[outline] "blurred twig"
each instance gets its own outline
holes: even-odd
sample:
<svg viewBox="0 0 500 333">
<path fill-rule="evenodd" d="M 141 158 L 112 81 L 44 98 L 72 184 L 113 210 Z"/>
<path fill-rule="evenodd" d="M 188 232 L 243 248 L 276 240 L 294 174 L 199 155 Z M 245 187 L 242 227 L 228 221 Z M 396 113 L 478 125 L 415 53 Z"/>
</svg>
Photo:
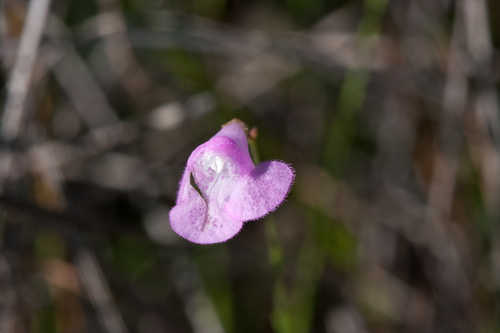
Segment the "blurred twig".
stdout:
<svg viewBox="0 0 500 333">
<path fill-rule="evenodd" d="M 389 42 L 381 36 L 374 41 L 374 47 L 369 56 L 364 56 L 356 42 L 357 37 L 355 33 L 313 33 L 309 34 L 294 32 L 269 34 L 263 31 L 238 29 L 231 28 L 206 19 L 187 15 L 181 15 L 166 11 L 160 11 L 150 14 L 151 22 L 160 23 L 152 29 L 131 29 L 128 33 L 132 45 L 136 48 L 165 48 L 178 47 L 197 52 L 209 53 L 251 58 L 259 55 L 268 53 L 287 61 L 292 60 L 298 61 L 315 68 L 337 70 L 347 67 L 380 70 L 388 64 L 381 51 L 383 44 Z M 82 40 L 90 40 L 103 37 L 109 34 L 119 34 L 124 32 L 98 30 L 88 25 L 83 25 L 79 34 Z"/>
<path fill-rule="evenodd" d="M 78 54 L 67 35 L 68 33 L 63 23 L 55 16 L 51 16 L 49 36 L 50 42 L 58 53 L 61 55 L 59 60 L 55 65 L 53 69 L 62 89 L 66 92 L 80 116 L 90 128 L 93 128 L 111 124 L 116 122 L 118 118 L 109 103 L 106 96 L 97 83 L 90 72 L 85 62 Z"/>
<path fill-rule="evenodd" d="M 457 13 L 452 35 L 443 100 L 442 113 L 439 125 L 439 150 L 436 154 L 428 197 L 429 206 L 428 215 L 428 223 L 431 230 L 432 247 L 441 265 L 439 271 L 434 268 L 430 270 L 435 278 L 436 293 L 445 299 L 459 306 L 461 312 L 465 313 L 471 294 L 471 286 L 465 271 L 464 261 L 467 260 L 457 243 L 456 235 L 450 232 L 452 217 L 452 210 L 461 153 L 463 148 L 463 140 L 464 116 L 467 104 L 468 90 L 467 80 L 465 70 L 464 39 L 465 29 L 464 21 L 459 5 L 454 9 Z M 460 327 L 466 331 L 468 327 Z"/>
<path fill-rule="evenodd" d="M 443 218 L 448 220 L 451 209 L 454 189 L 455 185 L 459 154 L 463 138 L 462 136 L 463 122 L 468 90 L 465 70 L 465 62 L 463 44 L 464 24 L 458 9 L 457 11 L 457 19 L 454 25 L 453 34 L 451 43 L 447 77 L 444 89 L 442 118 L 440 120 L 440 130 L 439 137 L 442 151 L 437 157 L 433 174 L 433 177 L 429 191 L 429 201 L 438 217 L 438 224 Z"/>
<path fill-rule="evenodd" d="M 15 307 L 16 297 L 15 290 L 12 282 L 11 269 L 10 265 L 4 255 L 0 253 L 0 284 L 1 288 L 0 307 L 0 333 L 14 332 L 14 328 L 16 317 Z"/>
<path fill-rule="evenodd" d="M 482 185 L 484 190 L 487 208 L 490 214 L 497 215 L 500 211 L 498 207 L 500 196 L 500 181 L 498 175 L 500 171 L 500 134 L 498 97 L 497 90 L 488 70 L 493 64 L 493 47 L 491 38 L 487 8 L 487 4 L 485 0 L 469 1 L 464 0 L 460 2 L 464 18 L 466 34 L 466 47 L 471 57 L 470 66 L 472 71 L 469 75 L 476 76 L 483 83 L 474 96 L 473 109 L 481 132 L 485 140 L 482 144 L 483 148 L 480 154 L 482 174 Z"/>
<path fill-rule="evenodd" d="M 108 59 L 107 60 L 111 68 L 111 76 L 122 85 L 129 95 L 134 97 L 134 100 L 139 100 L 139 97 L 152 88 L 152 83 L 136 59 L 130 42 L 128 38 L 127 34 L 119 34 L 114 38 L 102 38 L 102 46 Z M 96 20 L 98 30 L 107 30 L 111 26 L 115 28 L 117 32 L 126 32 L 126 23 L 121 6 L 120 1 L 114 0 L 99 0 L 98 4 L 101 10 L 100 19 Z"/>
<path fill-rule="evenodd" d="M 38 48 L 48 14 L 50 5 L 50 0 L 31 0 L 26 18 L 15 64 L 10 75 L 8 86 L 8 94 L 5 109 L 2 118 L 2 135 L 5 139 L 12 140 L 18 136 L 21 129 L 25 105 L 25 100 L 28 93 L 29 86 L 34 64 L 38 53 Z"/>
<path fill-rule="evenodd" d="M 125 325 L 122 317 L 115 302 L 112 297 L 109 287 L 94 255 L 87 249 L 81 249 L 77 255 L 76 262 L 76 266 L 78 270 L 82 284 L 90 300 L 94 306 L 101 322 L 105 329 L 109 333 L 125 333 L 128 331 Z"/>
<path fill-rule="evenodd" d="M 185 313 L 191 324 L 194 333 L 224 333 L 224 329 L 218 317 L 214 307 L 206 292 L 196 268 L 188 257 L 184 256 L 180 256 L 174 263 L 172 267 L 175 271 L 174 278 L 174 283 L 177 290 L 184 302 L 185 309 Z"/>
</svg>

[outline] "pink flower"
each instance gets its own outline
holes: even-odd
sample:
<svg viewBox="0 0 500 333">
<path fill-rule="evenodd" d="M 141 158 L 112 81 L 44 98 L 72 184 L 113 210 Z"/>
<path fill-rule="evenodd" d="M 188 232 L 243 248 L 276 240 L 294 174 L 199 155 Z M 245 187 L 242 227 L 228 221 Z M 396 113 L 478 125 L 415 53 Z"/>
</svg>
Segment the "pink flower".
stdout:
<svg viewBox="0 0 500 333">
<path fill-rule="evenodd" d="M 181 236 L 194 243 L 205 244 L 222 242 L 231 238 L 239 232 L 244 222 L 258 219 L 276 209 L 283 201 L 288 193 L 294 178 L 294 170 L 284 162 L 274 161 L 263 162 L 256 166 L 250 157 L 244 123 L 236 119 L 223 126 L 221 130 L 209 140 L 195 149 L 188 159 L 187 164 L 180 183 L 176 204 L 170 211 L 170 223 L 173 230 Z"/>
</svg>

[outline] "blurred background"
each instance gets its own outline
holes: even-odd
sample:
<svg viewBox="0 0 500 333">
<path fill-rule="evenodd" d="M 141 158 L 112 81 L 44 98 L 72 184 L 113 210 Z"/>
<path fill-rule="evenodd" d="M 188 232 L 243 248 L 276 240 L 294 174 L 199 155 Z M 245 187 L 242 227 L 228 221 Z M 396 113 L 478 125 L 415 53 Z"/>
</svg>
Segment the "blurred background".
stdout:
<svg viewBox="0 0 500 333">
<path fill-rule="evenodd" d="M 87 332 L 120 333 L 191 332 L 195 333 L 250 332 L 300 333 L 431 332 L 500 332 L 500 134 L 498 86 L 500 71 L 500 3 L 495 0 L 254 0 L 29 0 L 0 0 L 0 288 L 0 332 Z M 222 124 L 236 117 L 259 129 L 258 146 L 262 160 L 279 159 L 294 165 L 297 179 L 285 204 L 263 220 L 247 223 L 237 236 L 224 244 L 198 246 L 180 238 L 169 228 L 168 213 L 174 203 L 179 179 L 191 150 L 215 134 Z"/>
</svg>

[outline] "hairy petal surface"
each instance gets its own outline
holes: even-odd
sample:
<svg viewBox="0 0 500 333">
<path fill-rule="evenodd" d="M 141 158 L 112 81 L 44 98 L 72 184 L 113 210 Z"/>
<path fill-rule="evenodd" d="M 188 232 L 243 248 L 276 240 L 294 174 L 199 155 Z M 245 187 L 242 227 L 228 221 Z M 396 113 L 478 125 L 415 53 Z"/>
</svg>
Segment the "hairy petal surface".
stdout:
<svg viewBox="0 0 500 333">
<path fill-rule="evenodd" d="M 232 218 L 239 219 L 246 221 L 258 219 L 274 210 L 283 202 L 289 191 L 294 178 L 294 173 L 292 168 L 283 162 L 275 161 L 268 161 L 261 163 L 237 184 L 234 192 L 226 206 L 228 213 Z"/>
</svg>

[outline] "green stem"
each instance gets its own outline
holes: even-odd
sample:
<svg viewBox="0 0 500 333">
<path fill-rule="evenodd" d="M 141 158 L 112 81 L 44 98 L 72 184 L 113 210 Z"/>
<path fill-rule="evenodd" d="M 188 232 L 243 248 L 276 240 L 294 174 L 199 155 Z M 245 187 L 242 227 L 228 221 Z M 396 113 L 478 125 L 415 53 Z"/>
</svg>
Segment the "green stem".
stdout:
<svg viewBox="0 0 500 333">
<path fill-rule="evenodd" d="M 249 139 L 248 141 L 250 153 L 253 161 L 256 165 L 260 163 L 260 158 L 256 141 L 255 139 Z"/>
</svg>

